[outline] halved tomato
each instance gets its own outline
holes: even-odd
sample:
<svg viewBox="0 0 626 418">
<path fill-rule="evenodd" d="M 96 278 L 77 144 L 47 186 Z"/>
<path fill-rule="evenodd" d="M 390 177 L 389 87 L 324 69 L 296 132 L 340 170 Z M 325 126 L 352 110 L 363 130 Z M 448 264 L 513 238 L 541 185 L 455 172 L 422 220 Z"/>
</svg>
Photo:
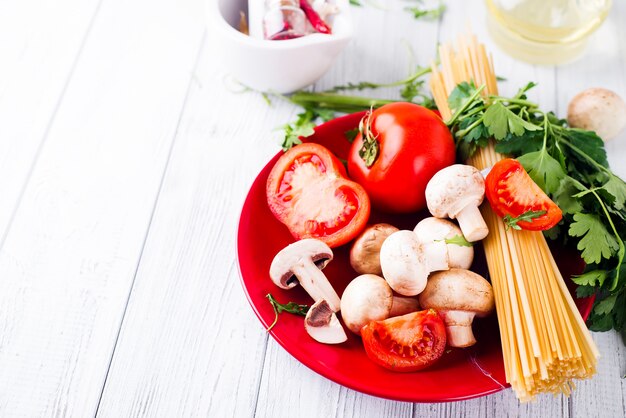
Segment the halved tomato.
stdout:
<svg viewBox="0 0 626 418">
<path fill-rule="evenodd" d="M 370 359 L 381 366 L 394 371 L 403 372 L 410 372 L 423 369 L 435 363 L 443 354 L 446 344 L 446 334 L 444 322 L 435 310 L 430 309 L 380 321 L 372 321 L 361 330 L 361 334 L 366 352 Z"/>
<path fill-rule="evenodd" d="M 490 171 L 485 180 L 485 194 L 494 212 L 501 217 L 508 215 L 514 219 L 530 211 L 536 212 L 544 210 L 544 214 L 533 218 L 529 221 L 520 220 L 516 222 L 520 228 L 533 231 L 546 230 L 556 225 L 562 218 L 562 211 L 531 178 L 517 160 L 508 158 L 497 162 Z"/>
<path fill-rule="evenodd" d="M 362 186 L 346 178 L 345 168 L 337 158 L 325 147 L 314 143 L 304 143 L 294 147 L 280 157 L 270 172 L 267 182 L 266 191 L 269 208 L 279 221 L 286 225 L 295 239 L 316 238 L 323 241 L 332 248 L 350 242 L 364 227 L 370 215 L 370 204 L 368 196 Z"/>
</svg>

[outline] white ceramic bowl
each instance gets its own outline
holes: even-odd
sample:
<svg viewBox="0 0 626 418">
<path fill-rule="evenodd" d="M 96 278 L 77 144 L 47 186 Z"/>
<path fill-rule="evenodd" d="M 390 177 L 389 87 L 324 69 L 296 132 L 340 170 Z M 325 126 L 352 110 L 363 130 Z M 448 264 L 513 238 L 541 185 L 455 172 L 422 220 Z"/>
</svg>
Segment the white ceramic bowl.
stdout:
<svg viewBox="0 0 626 418">
<path fill-rule="evenodd" d="M 207 0 L 209 40 L 219 44 L 219 56 L 235 79 L 247 86 L 262 91 L 271 91 L 281 93 L 289 93 L 307 86 L 319 79 L 329 68 L 334 60 L 349 41 L 352 35 L 352 24 L 349 14 L 349 0 L 335 0 L 341 12 L 334 17 L 333 35 L 313 34 L 291 40 L 271 41 L 252 38 L 238 31 L 240 11 L 247 11 L 247 0 Z"/>
</svg>

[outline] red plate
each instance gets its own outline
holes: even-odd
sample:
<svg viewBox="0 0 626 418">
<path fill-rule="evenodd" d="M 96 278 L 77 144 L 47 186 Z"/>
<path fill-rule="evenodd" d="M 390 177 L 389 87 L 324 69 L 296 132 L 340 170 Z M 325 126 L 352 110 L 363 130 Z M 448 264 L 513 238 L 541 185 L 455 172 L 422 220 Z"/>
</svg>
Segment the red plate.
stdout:
<svg viewBox="0 0 626 418">
<path fill-rule="evenodd" d="M 303 364 L 325 377 L 352 389 L 372 395 L 400 401 L 423 402 L 454 401 L 483 396 L 509 387 L 506 383 L 496 315 L 475 321 L 474 329 L 478 344 L 468 349 L 449 349 L 434 367 L 415 373 L 394 373 L 376 365 L 367 358 L 360 339 L 350 333 L 347 343 L 333 346 L 321 344 L 310 338 L 304 329 L 302 317 L 283 313 L 270 333 L 281 346 Z M 241 213 L 238 234 L 238 258 L 243 288 L 254 311 L 266 328 L 274 321 L 274 311 L 265 296 L 270 293 L 281 303 L 292 301 L 302 304 L 310 304 L 311 300 L 300 287 L 285 291 L 273 285 L 268 275 L 270 264 L 276 253 L 294 240 L 286 228 L 273 217 L 266 203 L 265 185 L 268 174 L 281 153 L 278 153 L 261 171 L 250 189 Z M 364 112 L 342 117 L 319 126 L 310 140 L 323 144 L 344 160 L 350 147 L 343 134 L 347 131 L 356 128 Z M 349 264 L 349 244 L 334 250 L 334 259 L 324 271 L 340 296 L 350 280 L 357 276 Z M 385 215 L 372 212 L 370 223 L 388 222 L 402 229 L 412 229 L 418 221 L 427 216 L 426 212 L 409 215 Z M 486 276 L 486 266 L 481 248 L 477 245 L 476 260 L 472 269 Z M 577 300 L 577 305 L 584 318 L 588 316 L 593 302 L 591 298 Z M 568 277 L 575 270 L 582 271 L 582 262 L 561 265 L 564 276 Z M 566 259 L 561 249 L 556 261 Z"/>
</svg>

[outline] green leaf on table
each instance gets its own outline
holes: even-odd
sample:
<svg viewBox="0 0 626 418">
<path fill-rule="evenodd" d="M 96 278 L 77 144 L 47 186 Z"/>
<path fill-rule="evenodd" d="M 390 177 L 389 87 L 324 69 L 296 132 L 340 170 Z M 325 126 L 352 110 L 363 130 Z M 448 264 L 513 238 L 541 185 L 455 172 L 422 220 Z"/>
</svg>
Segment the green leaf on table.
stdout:
<svg viewBox="0 0 626 418">
<path fill-rule="evenodd" d="M 545 148 L 540 151 L 525 154 L 517 158 L 533 180 L 542 190 L 548 194 L 554 194 L 558 189 L 561 181 L 566 175 L 561 165 L 554 158 L 550 156 Z"/>
<path fill-rule="evenodd" d="M 359 0 L 349 0 L 349 4 L 355 6 L 360 6 L 358 7 L 362 6 L 362 5 Z"/>
<path fill-rule="evenodd" d="M 419 20 L 437 20 L 443 15 L 446 10 L 446 5 L 440 2 L 438 7 L 430 9 L 421 7 L 421 4 L 424 2 L 421 0 L 417 0 L 420 6 L 406 7 L 405 10 L 411 13 L 414 19 Z"/>
<path fill-rule="evenodd" d="M 578 275 L 572 276 L 572 281 L 577 284 L 581 286 L 602 286 L 608 275 L 608 272 L 605 270 L 592 270 L 585 273 Z"/>
<path fill-rule="evenodd" d="M 510 132 L 517 136 L 523 135 L 525 131 L 533 131 L 540 130 L 541 128 L 523 119 L 513 112 L 500 102 L 496 102 L 489 106 L 484 115 L 484 123 L 491 135 L 492 135 L 498 140 L 503 140 L 509 132 Z"/>
<path fill-rule="evenodd" d="M 577 245 L 577 249 L 583 252 L 581 255 L 587 264 L 598 263 L 603 259 L 610 259 L 619 249 L 619 245 L 614 236 L 610 233 L 597 215 L 582 213 L 577 213 L 573 216 L 574 222 L 570 224 L 569 235 L 573 237 L 582 237 Z"/>
</svg>

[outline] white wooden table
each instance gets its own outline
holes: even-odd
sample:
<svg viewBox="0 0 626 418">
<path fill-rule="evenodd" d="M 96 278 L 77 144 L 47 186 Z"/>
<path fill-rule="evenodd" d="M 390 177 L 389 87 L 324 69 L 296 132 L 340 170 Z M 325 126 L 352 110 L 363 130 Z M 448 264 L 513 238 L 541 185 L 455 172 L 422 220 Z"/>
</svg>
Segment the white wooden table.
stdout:
<svg viewBox="0 0 626 418">
<path fill-rule="evenodd" d="M 413 404 L 388 401 L 357 393 L 320 377 L 293 359 L 267 335 L 246 302 L 239 280 L 235 249 L 235 235 L 240 208 L 254 176 L 278 149 L 274 128 L 292 119 L 297 109 L 280 101 L 269 107 L 257 94 L 233 94 L 224 81 L 225 71 L 215 53 L 217 40 L 205 31 L 201 1 L 121 0 L 0 1 L 0 416 L 47 417 L 208 416 L 212 417 L 283 416 L 421 417 L 426 416 L 502 417 L 509 416 L 566 417 L 616 417 L 625 415 L 626 383 L 622 378 L 626 364 L 626 350 L 616 332 L 593 334 L 602 353 L 598 376 L 580 384 L 573 397 L 542 397 L 537 403 L 520 405 L 510 390 L 470 401 L 444 404 Z M 408 74 L 410 63 L 426 63 L 434 56 L 437 42 L 452 39 L 468 22 L 488 45 L 482 1 L 447 1 L 449 9 L 441 22 L 416 22 L 396 4 L 395 11 L 353 7 L 357 36 L 331 70 L 315 87 L 321 89 L 352 80 L 393 81 Z M 585 59 L 559 68 L 537 67 L 514 61 L 493 47 L 497 73 L 508 78 L 503 88 L 507 94 L 531 79 L 541 84 L 531 96 L 562 116 L 568 101 L 578 90 L 599 84 L 626 96 L 626 2 L 616 0 L 610 18 L 595 36 Z M 609 144 L 609 158 L 616 171 L 626 179 L 626 136 Z"/>
</svg>

